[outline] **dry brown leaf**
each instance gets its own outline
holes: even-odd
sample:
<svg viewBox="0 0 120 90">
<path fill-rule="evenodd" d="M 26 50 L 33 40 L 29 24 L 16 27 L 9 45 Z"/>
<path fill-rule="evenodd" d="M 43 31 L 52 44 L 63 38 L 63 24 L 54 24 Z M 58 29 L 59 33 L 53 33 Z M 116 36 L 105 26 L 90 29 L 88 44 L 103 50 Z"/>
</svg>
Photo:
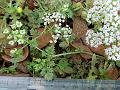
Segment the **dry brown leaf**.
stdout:
<svg viewBox="0 0 120 90">
<path fill-rule="evenodd" d="M 83 45 L 82 40 L 80 39 L 73 41 L 73 43 L 71 43 L 72 46 L 76 48 L 79 48 L 80 45 Z"/>
<path fill-rule="evenodd" d="M 120 15 L 120 10 L 118 10 L 118 14 Z"/>
<path fill-rule="evenodd" d="M 90 48 L 84 45 L 79 46 L 86 52 L 85 54 L 81 54 L 81 57 L 85 59 L 86 60 L 91 59 L 92 58 L 92 54 L 93 54 L 91 50 L 89 49 Z M 86 54 L 88 53 L 89 53 L 90 54 Z"/>
<path fill-rule="evenodd" d="M 117 80 L 119 75 L 118 69 L 114 66 L 115 67 L 110 68 L 107 73 L 110 78 L 114 80 Z"/>
<path fill-rule="evenodd" d="M 93 52 L 97 54 L 105 56 L 105 49 L 104 45 L 101 45 L 96 48 L 92 47 L 89 46 L 89 47 L 91 50 Z"/>
<path fill-rule="evenodd" d="M 13 48 L 14 47 L 10 48 L 5 48 L 4 50 L 5 54 L 2 55 L 2 57 L 5 61 L 10 62 L 12 62 L 12 59 L 10 55 L 10 50 L 15 48 L 20 49 L 18 48 L 22 48 L 22 45 L 19 45 L 17 46 Z M 23 61 L 28 57 L 29 51 L 28 47 L 26 46 L 23 50 L 23 56 L 16 62 L 22 62 Z"/>
<path fill-rule="evenodd" d="M 52 36 L 50 32 L 45 32 L 47 33 L 43 33 L 38 39 L 38 47 L 41 48 L 45 47 L 48 43 L 49 45 L 49 41 L 52 40 Z M 38 31 L 42 33 L 44 30 L 44 28 L 39 28 L 39 30 Z"/>
<path fill-rule="evenodd" d="M 76 55 L 72 55 L 70 60 L 74 62 L 72 63 L 78 63 L 83 59 L 80 54 L 74 54 Z"/>
<path fill-rule="evenodd" d="M 89 46 L 91 45 L 86 44 L 85 37 L 84 35 L 81 39 L 84 45 L 88 46 L 91 50 L 93 52 L 97 54 L 105 56 L 105 49 L 104 45 L 101 45 L 96 48 Z"/>
<path fill-rule="evenodd" d="M 79 39 L 85 35 L 88 29 L 87 22 L 86 24 L 85 20 L 79 17 L 74 17 L 73 24 L 73 31 L 72 32 L 74 36 L 75 34 L 77 40 L 78 39 Z"/>
<path fill-rule="evenodd" d="M 34 10 L 35 6 L 35 0 L 26 0 L 27 2 L 27 4 L 30 10 Z"/>
<path fill-rule="evenodd" d="M 86 59 L 85 60 L 93 58 L 92 57 L 92 55 L 89 55 L 92 54 L 93 54 L 89 47 L 85 45 L 84 46 L 81 40 L 81 39 L 74 41 L 71 45 L 75 48 L 80 48 L 84 50 L 84 52 L 91 53 L 89 54 L 84 54 L 80 54 L 82 58 Z"/>
<path fill-rule="evenodd" d="M 77 3 L 78 2 L 83 2 L 85 0 L 72 0 L 72 1 Z"/>
<path fill-rule="evenodd" d="M 25 61 L 18 63 L 17 68 L 18 70 L 22 72 L 27 74 L 28 72 L 27 66 L 27 62 Z"/>
</svg>

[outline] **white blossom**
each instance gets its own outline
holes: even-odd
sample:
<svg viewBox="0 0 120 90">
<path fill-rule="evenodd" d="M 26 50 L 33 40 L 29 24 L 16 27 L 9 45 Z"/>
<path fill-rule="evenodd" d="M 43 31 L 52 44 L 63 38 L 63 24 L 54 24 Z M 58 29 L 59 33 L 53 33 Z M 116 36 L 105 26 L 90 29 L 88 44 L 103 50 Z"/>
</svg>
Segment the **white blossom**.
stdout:
<svg viewBox="0 0 120 90">
<path fill-rule="evenodd" d="M 44 20 L 44 24 L 45 26 L 51 23 L 52 22 L 56 22 L 54 21 L 59 22 L 60 27 L 61 26 L 61 22 L 65 22 L 65 16 L 62 14 L 58 12 L 53 12 L 52 14 L 48 13 L 50 14 L 45 14 L 45 16 L 41 18 Z"/>
<path fill-rule="evenodd" d="M 8 35 L 7 38 L 8 39 L 12 39 L 13 36 L 12 35 Z"/>
<path fill-rule="evenodd" d="M 23 35 L 27 34 L 26 33 L 25 29 L 21 30 L 20 29 L 20 34 Z"/>
<path fill-rule="evenodd" d="M 16 24 L 11 24 L 13 25 L 10 25 L 12 29 L 16 29 Z"/>
<path fill-rule="evenodd" d="M 25 41 L 22 39 L 20 39 L 16 42 L 18 42 L 18 44 L 24 44 Z"/>
<path fill-rule="evenodd" d="M 10 50 L 10 54 L 13 55 L 15 52 L 16 54 L 17 48 L 13 48 L 15 49 Z"/>
<path fill-rule="evenodd" d="M 105 52 L 108 57 L 109 60 L 116 60 L 114 61 L 120 60 L 120 47 L 118 47 L 115 45 L 113 45 L 113 46 L 105 49 Z"/>
<path fill-rule="evenodd" d="M 22 25 L 22 23 L 18 21 L 16 21 L 16 25 L 19 29 Z"/>
<path fill-rule="evenodd" d="M 108 47 L 105 50 L 106 55 L 107 55 L 109 60 L 120 60 L 120 45 L 119 47 L 120 43 L 120 16 L 118 15 L 118 11 L 120 8 L 120 3 L 117 2 L 120 0 L 116 1 L 118 0 L 115 1 L 111 0 L 94 0 L 93 6 L 92 8 L 88 10 L 87 18 L 86 19 L 89 24 L 92 24 L 96 26 L 97 23 L 98 25 L 98 21 L 101 25 L 100 26 L 87 31 L 86 36 L 86 43 L 90 45 L 92 47 L 96 47 L 96 48 L 100 45 L 102 44 Z"/>
<path fill-rule="evenodd" d="M 12 40 L 8 42 L 8 44 L 13 46 L 13 45 L 16 43 Z"/>
<path fill-rule="evenodd" d="M 5 30 L 4 28 L 3 34 L 9 34 L 9 32 L 10 32 L 8 28 L 6 28 Z"/>
</svg>

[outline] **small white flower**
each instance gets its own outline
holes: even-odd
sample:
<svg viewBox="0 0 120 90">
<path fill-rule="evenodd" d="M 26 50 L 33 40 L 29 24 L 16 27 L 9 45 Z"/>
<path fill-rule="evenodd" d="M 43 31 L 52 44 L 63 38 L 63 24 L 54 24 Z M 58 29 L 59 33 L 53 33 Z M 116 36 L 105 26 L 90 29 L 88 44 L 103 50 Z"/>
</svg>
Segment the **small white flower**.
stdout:
<svg viewBox="0 0 120 90">
<path fill-rule="evenodd" d="M 69 4 L 67 4 L 63 6 L 65 7 L 63 8 L 68 8 L 69 6 Z"/>
<path fill-rule="evenodd" d="M 63 24 L 59 23 L 59 27 L 60 26 Z"/>
<path fill-rule="evenodd" d="M 18 42 L 18 44 L 24 44 L 24 40 L 22 39 L 20 39 L 16 42 Z"/>
<path fill-rule="evenodd" d="M 58 24 L 55 24 L 56 29 L 58 26 Z"/>
<path fill-rule="evenodd" d="M 16 29 L 16 24 L 11 24 L 13 25 L 10 25 L 12 29 Z"/>
<path fill-rule="evenodd" d="M 23 35 L 17 34 L 19 35 L 14 36 L 18 38 L 23 38 Z"/>
<path fill-rule="evenodd" d="M 12 32 L 13 35 L 16 35 L 20 32 L 17 30 L 13 31 Z"/>
<path fill-rule="evenodd" d="M 7 29 L 4 29 L 3 33 L 6 34 L 8 34 L 10 32 L 9 29 L 5 28 Z"/>
<path fill-rule="evenodd" d="M 66 21 L 64 20 L 60 20 L 64 23 Z"/>
<path fill-rule="evenodd" d="M 113 0 L 112 5 L 116 6 L 118 4 L 116 3 L 118 2 L 114 1 Z"/>
<path fill-rule="evenodd" d="M 9 41 L 8 44 L 13 46 L 15 43 L 14 41 Z"/>
<path fill-rule="evenodd" d="M 57 40 L 54 40 L 54 43 L 57 43 Z"/>
<path fill-rule="evenodd" d="M 69 27 L 69 25 L 66 25 L 66 27 Z"/>
<path fill-rule="evenodd" d="M 51 40 L 48 42 L 53 43 L 53 41 Z"/>
<path fill-rule="evenodd" d="M 8 39 L 12 39 L 12 35 L 10 35 L 6 38 Z"/>
<path fill-rule="evenodd" d="M 56 35 L 52 35 L 53 39 L 55 36 Z"/>
<path fill-rule="evenodd" d="M 27 34 L 26 33 L 25 28 L 24 30 L 20 30 L 20 34 L 23 35 Z"/>
<path fill-rule="evenodd" d="M 16 25 L 19 29 L 22 25 L 22 23 L 18 21 L 16 21 Z"/>
<path fill-rule="evenodd" d="M 16 54 L 17 48 L 13 48 L 15 49 L 10 50 L 10 54 L 13 55 L 15 52 Z"/>
<path fill-rule="evenodd" d="M 56 34 L 57 37 L 60 37 L 60 34 Z"/>
<path fill-rule="evenodd" d="M 45 27 L 47 24 L 47 22 L 44 22 Z"/>
</svg>

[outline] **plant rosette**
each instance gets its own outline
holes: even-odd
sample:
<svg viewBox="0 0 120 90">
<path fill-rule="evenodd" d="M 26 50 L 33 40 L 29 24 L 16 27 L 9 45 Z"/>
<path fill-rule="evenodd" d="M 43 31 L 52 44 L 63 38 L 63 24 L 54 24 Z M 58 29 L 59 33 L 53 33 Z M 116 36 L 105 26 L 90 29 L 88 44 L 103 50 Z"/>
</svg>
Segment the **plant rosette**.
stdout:
<svg viewBox="0 0 120 90">
<path fill-rule="evenodd" d="M 22 54 L 18 57 L 16 62 L 21 62 L 24 61 L 28 57 L 28 54 L 29 54 L 29 49 L 28 49 L 28 46 L 25 46 L 25 47 L 23 45 L 18 45 L 13 47 L 9 47 L 9 48 L 4 48 L 4 54 L 2 56 L 3 59 L 8 62 L 14 62 L 14 59 L 13 57 L 12 54 L 15 54 L 16 55 L 17 53 Z M 16 52 L 21 49 L 21 53 L 20 52 Z M 15 53 L 16 53 L 16 54 Z M 17 57 L 17 56 L 16 57 Z"/>
</svg>

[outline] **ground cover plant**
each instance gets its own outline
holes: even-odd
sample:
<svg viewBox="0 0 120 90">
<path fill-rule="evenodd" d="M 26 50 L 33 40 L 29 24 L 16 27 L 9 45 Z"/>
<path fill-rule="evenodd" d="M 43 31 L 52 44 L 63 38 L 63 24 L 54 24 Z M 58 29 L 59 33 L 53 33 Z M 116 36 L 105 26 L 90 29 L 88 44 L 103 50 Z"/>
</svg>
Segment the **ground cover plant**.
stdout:
<svg viewBox="0 0 120 90">
<path fill-rule="evenodd" d="M 48 80 L 52 80 L 56 78 L 82 79 L 89 79 L 93 80 L 98 79 L 115 79 L 115 80 L 119 79 L 120 75 L 120 44 L 120 4 L 119 0 L 60 0 L 1 0 L 0 3 L 0 48 L 0 75 L 17 75 L 22 74 L 29 76 L 43 77 Z"/>
</svg>

